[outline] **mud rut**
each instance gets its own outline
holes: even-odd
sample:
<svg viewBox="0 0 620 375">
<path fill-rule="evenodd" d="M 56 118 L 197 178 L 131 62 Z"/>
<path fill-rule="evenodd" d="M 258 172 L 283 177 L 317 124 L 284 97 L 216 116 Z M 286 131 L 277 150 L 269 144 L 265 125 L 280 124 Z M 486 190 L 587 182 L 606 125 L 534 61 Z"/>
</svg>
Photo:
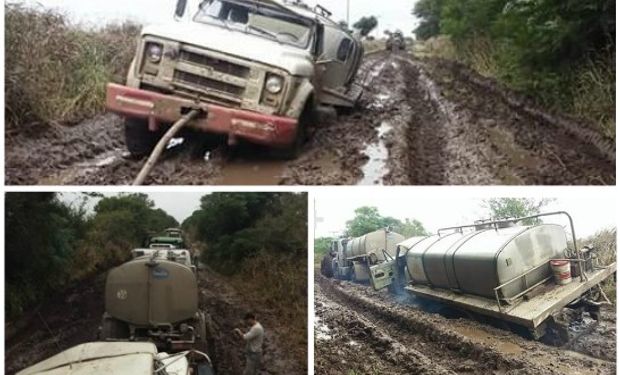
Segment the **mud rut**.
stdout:
<svg viewBox="0 0 620 375">
<path fill-rule="evenodd" d="M 103 298 L 105 285 L 105 275 L 101 275 L 91 280 L 86 281 L 62 295 L 51 297 L 49 302 L 38 307 L 32 312 L 25 313 L 19 320 L 5 324 L 5 374 L 11 374 L 78 344 L 97 340 L 97 333 L 104 310 Z M 242 321 L 243 315 L 250 309 L 256 312 L 266 330 L 264 349 L 264 364 L 262 374 L 305 374 L 307 370 L 306 363 L 300 363 L 294 359 L 293 352 L 299 357 L 300 350 L 305 358 L 306 348 L 283 347 L 281 336 L 286 334 L 286 327 L 280 327 L 276 317 L 271 316 L 268 306 L 248 305 L 249 300 L 230 286 L 215 272 L 204 268 L 199 271 L 200 307 L 209 313 L 213 324 L 216 351 L 212 353 L 215 358 L 219 375 L 236 375 L 242 373 L 244 364 L 243 344 L 233 336 L 232 329 L 243 326 Z"/>
<path fill-rule="evenodd" d="M 274 160 L 264 148 L 248 145 L 229 148 L 221 141 L 212 143 L 204 155 L 192 152 L 189 140 L 167 151 L 146 182 L 150 184 L 220 184 L 224 185 L 333 184 L 419 184 L 615 184 L 615 147 L 613 141 L 603 138 L 580 121 L 544 112 L 517 95 L 457 64 L 435 59 L 416 59 L 404 54 L 377 53 L 366 57 L 357 80 L 366 87 L 358 108 L 348 113 L 335 114 L 331 111 L 322 111 L 317 125 L 310 130 L 310 139 L 299 158 L 291 163 Z M 123 159 L 124 146 L 122 119 L 109 113 L 72 127 L 54 126 L 32 126 L 20 134 L 6 134 L 6 179 L 9 184 L 129 184 L 138 173 L 144 161 Z"/>
<path fill-rule="evenodd" d="M 449 319 L 439 314 L 426 312 L 411 303 L 406 296 L 395 297 L 383 292 L 375 292 L 368 286 L 327 279 L 317 274 L 315 278 L 315 373 L 332 375 L 345 373 L 366 374 L 390 373 L 396 374 L 615 374 L 615 318 L 613 310 L 608 313 L 609 321 L 602 323 L 606 332 L 603 341 L 606 346 L 605 350 L 598 352 L 580 350 L 580 344 L 572 344 L 571 348 L 557 348 L 526 339 L 508 330 L 500 329 L 469 319 Z M 595 337 L 584 346 L 592 348 L 601 337 Z"/>
</svg>

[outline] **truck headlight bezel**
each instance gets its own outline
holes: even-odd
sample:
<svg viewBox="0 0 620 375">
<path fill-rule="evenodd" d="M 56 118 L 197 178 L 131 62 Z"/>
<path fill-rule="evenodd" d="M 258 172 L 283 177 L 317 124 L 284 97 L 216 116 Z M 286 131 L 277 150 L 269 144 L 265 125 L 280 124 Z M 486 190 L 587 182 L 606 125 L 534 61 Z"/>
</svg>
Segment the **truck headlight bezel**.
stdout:
<svg viewBox="0 0 620 375">
<path fill-rule="evenodd" d="M 273 74 L 269 74 L 266 79 L 265 82 L 265 90 L 270 94 L 274 95 L 278 94 L 282 92 L 284 87 L 284 78 L 280 76 Z"/>
</svg>

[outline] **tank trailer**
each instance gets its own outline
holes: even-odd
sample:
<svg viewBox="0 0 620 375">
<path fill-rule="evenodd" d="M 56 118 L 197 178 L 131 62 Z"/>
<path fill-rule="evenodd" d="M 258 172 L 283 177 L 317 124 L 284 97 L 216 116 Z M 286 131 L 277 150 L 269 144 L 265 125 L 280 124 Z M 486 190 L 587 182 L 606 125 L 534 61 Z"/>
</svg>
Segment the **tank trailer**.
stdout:
<svg viewBox="0 0 620 375">
<path fill-rule="evenodd" d="M 154 343 L 158 349 L 175 353 L 195 349 L 205 353 L 213 353 L 212 332 L 209 316 L 199 308 L 199 297 L 197 276 L 187 250 L 170 250 L 136 249 L 132 252 L 133 259 L 111 270 L 108 274 L 105 287 L 105 311 L 100 329 L 100 340 L 114 342 L 127 341 L 145 341 Z"/>
</svg>

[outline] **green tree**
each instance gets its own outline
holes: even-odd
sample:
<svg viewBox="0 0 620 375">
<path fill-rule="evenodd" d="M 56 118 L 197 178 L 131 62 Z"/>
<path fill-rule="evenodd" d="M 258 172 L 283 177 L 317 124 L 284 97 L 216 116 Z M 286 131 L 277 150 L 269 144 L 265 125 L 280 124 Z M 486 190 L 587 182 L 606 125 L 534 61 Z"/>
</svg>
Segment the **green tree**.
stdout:
<svg viewBox="0 0 620 375">
<path fill-rule="evenodd" d="M 394 231 L 402 235 L 407 238 L 418 236 L 426 236 L 430 233 L 426 230 L 421 222 L 415 219 L 405 219 L 405 221 L 398 224 L 394 227 Z"/>
<path fill-rule="evenodd" d="M 418 39 L 426 40 L 427 39 L 439 35 L 440 31 L 440 26 L 442 7 L 445 0 L 420 0 L 415 5 L 412 13 L 420 20 L 418 25 L 414 31 Z"/>
<path fill-rule="evenodd" d="M 376 17 L 374 16 L 369 16 L 367 17 L 363 17 L 354 24 L 353 25 L 354 28 L 359 30 L 361 35 L 364 37 L 368 36 L 372 30 L 376 28 L 378 25 L 378 21 Z"/>
<path fill-rule="evenodd" d="M 21 313 L 23 309 L 53 292 L 64 287 L 70 280 L 70 266 L 79 238 L 83 234 L 85 221 L 84 212 L 60 201 L 55 193 L 7 193 L 5 203 L 5 247 L 6 275 L 6 311 L 9 319 Z"/>
<path fill-rule="evenodd" d="M 364 206 L 354 210 L 355 216 L 352 220 L 347 221 L 346 228 L 347 235 L 353 237 L 357 237 L 377 230 L 383 228 L 391 227 L 393 231 L 401 234 L 406 237 L 427 235 L 427 232 L 420 221 L 413 219 L 406 219 L 403 223 L 401 220 L 388 216 L 382 216 L 376 207 Z"/>
<path fill-rule="evenodd" d="M 318 259 L 320 262 L 320 258 L 326 253 L 334 239 L 330 237 L 320 237 L 314 239 L 314 247 L 315 261 Z"/>
<path fill-rule="evenodd" d="M 365 206 L 358 208 L 354 211 L 355 215 L 353 219 L 346 222 L 346 234 L 352 237 L 357 237 L 376 230 L 390 226 L 393 227 L 401 223 L 396 218 L 381 216 L 377 208 L 374 207 Z"/>
<path fill-rule="evenodd" d="M 200 210 L 196 211 L 183 224 L 183 228 L 206 245 L 206 250 L 202 253 L 204 262 L 212 265 L 223 273 L 234 273 L 239 271 L 241 266 L 246 260 L 264 252 L 281 256 L 307 257 L 307 195 L 290 193 L 214 193 L 202 197 Z"/>
<path fill-rule="evenodd" d="M 527 198 L 491 198 L 483 201 L 483 207 L 486 208 L 490 218 L 494 219 L 515 218 L 524 217 L 539 214 L 543 208 L 553 201 L 552 199 L 544 199 L 538 200 Z M 539 220 L 528 220 L 524 223 L 529 224 L 539 222 Z"/>
</svg>

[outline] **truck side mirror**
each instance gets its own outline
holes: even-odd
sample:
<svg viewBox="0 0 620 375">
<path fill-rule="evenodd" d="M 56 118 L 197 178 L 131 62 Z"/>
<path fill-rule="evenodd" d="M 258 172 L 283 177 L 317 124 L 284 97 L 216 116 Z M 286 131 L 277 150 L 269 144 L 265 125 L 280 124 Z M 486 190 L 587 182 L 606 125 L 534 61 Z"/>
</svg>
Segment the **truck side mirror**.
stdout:
<svg viewBox="0 0 620 375">
<path fill-rule="evenodd" d="M 185 12 L 187 3 L 187 0 L 177 0 L 175 11 L 175 19 L 179 19 L 182 18 Z"/>
</svg>

